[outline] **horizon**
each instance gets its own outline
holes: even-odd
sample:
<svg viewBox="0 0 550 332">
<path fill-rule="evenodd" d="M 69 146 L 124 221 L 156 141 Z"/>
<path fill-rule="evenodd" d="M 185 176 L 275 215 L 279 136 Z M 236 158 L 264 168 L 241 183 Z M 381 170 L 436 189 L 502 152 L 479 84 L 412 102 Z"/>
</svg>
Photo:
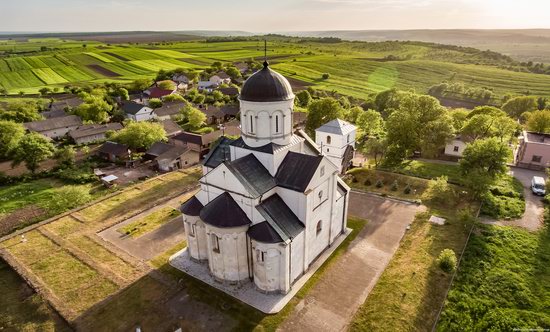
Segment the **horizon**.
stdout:
<svg viewBox="0 0 550 332">
<path fill-rule="evenodd" d="M 23 0 L 16 3 L 3 4 L 3 25 L 0 30 L 13 33 L 39 33 L 141 31 L 246 31 L 265 33 L 272 31 L 342 31 L 381 30 L 490 30 L 549 29 L 550 25 L 547 15 L 550 10 L 550 3 L 544 0 L 526 0 L 520 4 L 514 1 L 487 0 L 480 3 L 474 0 L 393 0 L 389 1 L 371 0 L 269 0 L 258 5 L 248 0 L 235 0 L 231 4 L 217 0 L 206 3 L 197 3 L 189 1 L 159 0 L 153 4 L 142 0 L 130 1 L 118 0 L 98 0 L 92 4 L 79 0 Z"/>
</svg>

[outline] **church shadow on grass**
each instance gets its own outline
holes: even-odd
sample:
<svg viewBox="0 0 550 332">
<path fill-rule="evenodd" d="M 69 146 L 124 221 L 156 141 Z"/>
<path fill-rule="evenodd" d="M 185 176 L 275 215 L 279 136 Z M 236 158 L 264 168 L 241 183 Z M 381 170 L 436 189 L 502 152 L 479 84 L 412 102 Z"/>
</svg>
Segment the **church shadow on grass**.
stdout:
<svg viewBox="0 0 550 332">
<path fill-rule="evenodd" d="M 353 231 L 302 288 L 282 311 L 274 315 L 267 315 L 200 281 L 169 265 L 168 257 L 178 250 L 172 250 L 154 259 L 150 263 L 157 268 L 83 313 L 72 322 L 73 327 L 79 330 L 107 331 L 132 330 L 139 326 L 144 331 L 173 331 L 180 327 L 184 330 L 248 331 L 258 328 L 265 331 L 273 331 L 293 312 L 294 308 L 306 295 L 322 276 L 324 272 L 340 255 L 347 250 L 350 243 L 366 224 L 364 220 L 349 218 L 348 225 Z"/>
</svg>

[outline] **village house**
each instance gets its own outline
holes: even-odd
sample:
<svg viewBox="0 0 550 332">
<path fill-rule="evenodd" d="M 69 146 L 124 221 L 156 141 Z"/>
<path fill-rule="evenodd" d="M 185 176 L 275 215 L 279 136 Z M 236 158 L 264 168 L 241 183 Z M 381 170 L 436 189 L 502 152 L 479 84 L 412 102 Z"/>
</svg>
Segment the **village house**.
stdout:
<svg viewBox="0 0 550 332">
<path fill-rule="evenodd" d="M 50 111 L 68 111 L 76 109 L 79 106 L 84 103 L 83 99 L 77 96 L 71 96 L 73 97 L 53 101 L 49 104 L 48 109 Z"/>
<path fill-rule="evenodd" d="M 68 115 L 66 111 L 61 109 L 56 109 L 58 110 L 44 111 L 39 114 L 45 119 L 56 118 L 60 117 L 64 117 Z"/>
<path fill-rule="evenodd" d="M 211 105 L 205 104 L 201 104 L 196 107 L 203 113 L 204 113 L 207 119 L 206 122 L 209 125 L 216 124 L 220 123 L 224 121 L 225 115 L 221 110 L 219 107 Z"/>
<path fill-rule="evenodd" d="M 153 119 L 155 116 L 154 110 L 151 108 L 142 104 L 137 103 L 133 101 L 123 101 L 122 104 L 121 109 L 125 114 L 127 118 L 136 121 L 147 121 Z"/>
<path fill-rule="evenodd" d="M 467 140 L 459 135 L 454 138 L 448 143 L 445 145 L 444 154 L 444 155 L 456 158 L 460 158 L 463 154 L 466 147 L 468 143 Z"/>
<path fill-rule="evenodd" d="M 232 97 L 235 97 L 239 95 L 239 91 L 238 88 L 234 87 L 223 87 L 218 89 L 218 91 L 219 91 L 225 95 Z"/>
<path fill-rule="evenodd" d="M 183 130 L 177 123 L 172 120 L 169 119 L 167 120 L 160 121 L 166 133 L 167 137 L 171 137 L 181 133 Z"/>
<path fill-rule="evenodd" d="M 106 138 L 106 133 L 109 131 L 118 131 L 124 127 L 119 123 L 110 123 L 106 124 L 93 124 L 80 126 L 74 130 L 70 130 L 68 134 L 76 144 L 85 144 L 103 140 L 107 139 Z"/>
<path fill-rule="evenodd" d="M 338 176 L 340 162 L 333 162 L 324 156 L 304 132 L 294 133 L 292 123 L 294 96 L 289 83 L 283 76 L 271 70 L 265 61 L 263 69 L 255 73 L 245 82 L 240 96 L 241 138 L 234 141 L 223 138 L 206 159 L 198 193 L 181 206 L 187 243 L 187 248 L 173 260 L 185 260 L 185 266 L 182 270 L 193 275 L 193 264 L 202 264 L 207 267 L 209 275 L 216 281 L 225 284 L 252 284 L 263 297 L 273 293 L 286 294 L 302 276 L 309 277 L 306 273 L 314 261 L 327 258 L 321 254 L 346 236 L 347 209 L 350 189 Z M 332 133 L 334 141 L 346 139 L 353 132 L 344 125 L 342 134 Z"/>
<path fill-rule="evenodd" d="M 221 107 L 220 109 L 224 116 L 225 121 L 230 121 L 228 120 L 232 119 L 236 118 L 239 113 L 239 106 L 235 104 L 226 104 L 222 106 Z"/>
<path fill-rule="evenodd" d="M 226 84 L 227 84 L 231 83 L 231 79 L 229 75 L 223 71 L 219 71 L 219 72 L 211 76 L 210 75 L 209 81 L 217 85 Z"/>
<path fill-rule="evenodd" d="M 186 103 L 181 101 L 175 101 L 171 102 L 165 102 L 160 108 L 154 109 L 154 113 L 156 118 L 159 120 L 165 120 L 172 119 L 182 113 L 180 112 L 186 105 Z"/>
<path fill-rule="evenodd" d="M 189 167 L 198 163 L 199 161 L 199 155 L 195 151 L 191 151 L 189 147 L 181 145 L 174 145 L 161 142 L 155 142 L 145 154 L 143 158 L 146 160 L 152 160 L 153 162 L 154 168 L 162 172 L 166 172 Z"/>
<path fill-rule="evenodd" d="M 316 129 L 315 132 L 316 139 L 315 141 L 324 155 L 338 167 L 339 172 L 343 173 L 348 169 L 355 154 L 355 141 L 357 128 L 352 124 L 346 121 L 339 119 L 335 119 Z"/>
<path fill-rule="evenodd" d="M 238 62 L 233 65 L 238 69 L 241 74 L 244 74 L 248 72 L 249 71 L 249 67 L 247 63 L 243 62 Z"/>
<path fill-rule="evenodd" d="M 520 142 L 518 150 L 517 148 L 516 161 L 517 166 L 526 168 L 537 169 L 543 169 L 550 166 L 550 135 L 546 134 L 524 131 L 522 137 L 520 137 Z"/>
<path fill-rule="evenodd" d="M 62 117 L 56 117 L 38 121 L 24 123 L 25 128 L 30 131 L 39 133 L 43 135 L 52 139 L 56 139 L 65 136 L 68 132 L 77 128 L 82 125 L 82 121 L 79 116 L 73 115 L 69 115 Z"/>
<path fill-rule="evenodd" d="M 192 82 L 191 81 L 185 74 L 181 73 L 177 73 L 172 76 L 172 81 L 173 81 L 179 84 L 187 84 L 187 85 Z"/>
<path fill-rule="evenodd" d="M 198 153 L 200 159 L 209 152 L 210 144 L 216 140 L 216 139 L 222 135 L 220 131 L 210 133 L 201 135 L 188 132 L 183 132 L 170 138 L 169 142 L 175 145 L 187 146 L 193 151 Z"/>
<path fill-rule="evenodd" d="M 143 95 L 150 99 L 155 98 L 161 99 L 169 95 L 176 93 L 178 88 L 178 84 L 172 81 L 159 81 L 161 82 L 157 82 L 152 86 L 146 90 L 143 91 Z M 168 89 L 162 88 L 159 85 L 162 83 L 169 83 L 166 85 L 172 85 L 173 87 L 172 89 Z"/>
<path fill-rule="evenodd" d="M 103 159 L 111 162 L 122 161 L 129 159 L 130 151 L 128 146 L 123 144 L 118 143 L 109 141 L 107 141 L 98 149 L 96 153 L 99 157 Z"/>
<path fill-rule="evenodd" d="M 199 81 L 197 85 L 198 90 L 201 92 L 205 92 L 210 93 L 220 85 L 216 83 L 211 81 Z"/>
</svg>

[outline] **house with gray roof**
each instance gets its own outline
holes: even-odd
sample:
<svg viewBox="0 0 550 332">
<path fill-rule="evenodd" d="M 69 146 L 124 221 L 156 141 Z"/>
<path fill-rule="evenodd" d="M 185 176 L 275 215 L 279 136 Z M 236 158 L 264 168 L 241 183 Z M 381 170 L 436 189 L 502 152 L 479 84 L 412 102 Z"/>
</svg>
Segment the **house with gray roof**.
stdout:
<svg viewBox="0 0 550 332">
<path fill-rule="evenodd" d="M 66 115 L 68 116 L 50 118 L 48 119 L 24 123 L 25 128 L 30 131 L 39 133 L 49 138 L 54 139 L 60 138 L 64 136 L 69 132 L 76 129 L 83 124 L 81 118 L 75 115 Z"/>
<path fill-rule="evenodd" d="M 80 126 L 74 130 L 70 130 L 68 134 L 76 144 L 86 144 L 94 142 L 101 141 L 106 139 L 106 133 L 110 131 L 116 132 L 124 127 L 119 123 L 109 123 L 107 124 L 92 124 Z"/>
</svg>

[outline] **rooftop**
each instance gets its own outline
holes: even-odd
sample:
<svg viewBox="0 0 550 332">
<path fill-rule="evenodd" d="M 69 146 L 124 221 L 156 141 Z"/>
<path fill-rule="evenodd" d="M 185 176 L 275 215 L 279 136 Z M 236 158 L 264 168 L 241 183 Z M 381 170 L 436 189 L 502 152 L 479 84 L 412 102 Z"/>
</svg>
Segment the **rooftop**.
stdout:
<svg viewBox="0 0 550 332">
<path fill-rule="evenodd" d="M 248 225 L 252 222 L 228 192 L 224 192 L 208 203 L 204 207 L 200 212 L 200 218 L 206 223 L 215 227 L 224 228 L 238 227 Z"/>
<path fill-rule="evenodd" d="M 264 62 L 264 67 L 249 77 L 245 82 L 241 90 L 240 99 L 245 101 L 258 102 L 272 102 L 289 100 L 294 97 L 291 86 L 287 79 L 280 74 L 270 69 L 267 62 Z"/>
<path fill-rule="evenodd" d="M 316 156 L 303 154 L 290 151 L 287 154 L 278 169 L 275 177 L 276 179 L 277 185 L 285 188 L 301 192 L 305 192 L 323 157 L 322 155 Z"/>
<path fill-rule="evenodd" d="M 331 121 L 316 129 L 316 131 L 335 134 L 340 135 L 346 135 L 355 130 L 356 130 L 356 127 L 352 124 L 346 121 L 339 119 L 335 119 Z"/>
<path fill-rule="evenodd" d="M 119 123 L 110 123 L 101 125 L 93 124 L 80 126 L 74 130 L 69 132 L 69 136 L 75 139 L 104 133 L 108 131 L 116 131 L 121 129 L 124 127 Z"/>
<path fill-rule="evenodd" d="M 82 124 L 80 117 L 73 115 L 67 115 L 69 116 L 51 118 L 43 120 L 25 123 L 24 125 L 28 130 L 40 132 L 50 130 L 75 126 L 78 126 Z"/>
<path fill-rule="evenodd" d="M 275 180 L 255 156 L 251 153 L 246 156 L 229 162 L 225 162 L 226 167 L 232 172 L 239 181 L 253 197 L 259 197 L 271 189 L 276 186 Z"/>
</svg>

